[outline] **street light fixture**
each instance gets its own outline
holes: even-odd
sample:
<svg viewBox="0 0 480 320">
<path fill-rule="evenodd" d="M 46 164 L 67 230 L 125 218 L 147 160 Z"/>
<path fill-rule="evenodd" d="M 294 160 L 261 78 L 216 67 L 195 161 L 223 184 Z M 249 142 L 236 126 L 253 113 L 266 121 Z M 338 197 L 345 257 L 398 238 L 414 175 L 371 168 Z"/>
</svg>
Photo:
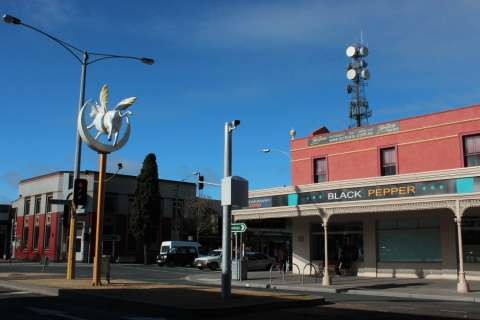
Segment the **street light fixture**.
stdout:
<svg viewBox="0 0 480 320">
<path fill-rule="evenodd" d="M 273 151 L 278 152 L 282 154 L 288 158 L 290 160 L 291 158 L 289 154 L 285 151 L 278 149 L 271 148 L 265 147 L 267 148 L 262 148 L 260 151 L 264 153 L 271 153 Z"/>
<path fill-rule="evenodd" d="M 96 62 L 107 59 L 112 59 L 117 58 L 137 60 L 145 64 L 150 65 L 154 64 L 154 59 L 143 57 L 139 57 L 120 55 L 105 53 L 97 53 L 80 49 L 48 33 L 28 24 L 24 23 L 18 18 L 7 14 L 3 14 L 2 18 L 5 23 L 9 24 L 20 25 L 33 30 L 43 35 L 52 40 L 67 50 L 81 65 L 80 95 L 78 108 L 81 109 L 84 104 L 85 96 L 86 76 L 87 66 Z M 69 247 L 67 273 L 67 279 L 69 280 L 74 278 L 74 261 L 73 257 L 74 253 L 73 249 L 74 245 L 76 229 L 76 213 L 73 209 L 70 222 Z M 74 172 L 74 180 L 79 178 L 81 159 L 81 148 L 82 142 L 77 129 L 76 129 L 76 146 Z M 93 60 L 89 61 L 90 56 L 94 58 Z"/>
</svg>

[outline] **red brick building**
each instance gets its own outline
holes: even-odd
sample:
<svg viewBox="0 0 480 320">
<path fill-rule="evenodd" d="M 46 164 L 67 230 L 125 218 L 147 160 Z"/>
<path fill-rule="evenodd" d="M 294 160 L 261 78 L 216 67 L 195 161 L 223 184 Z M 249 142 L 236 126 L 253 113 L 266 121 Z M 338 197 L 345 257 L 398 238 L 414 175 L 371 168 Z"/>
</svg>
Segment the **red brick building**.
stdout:
<svg viewBox="0 0 480 320">
<path fill-rule="evenodd" d="M 13 249 L 13 258 L 21 260 L 32 260 L 37 261 L 42 257 L 47 257 L 52 261 L 64 261 L 66 257 L 68 227 L 64 220 L 69 220 L 68 215 L 64 216 L 65 206 L 51 203 L 50 199 L 71 199 L 73 184 L 73 174 L 69 171 L 60 171 L 19 181 L 19 198 L 12 203 L 15 219 Z M 108 174 L 106 189 L 103 228 L 103 254 L 107 254 L 117 258 L 134 258 L 138 251 L 135 240 L 129 232 L 129 216 L 133 209 L 134 192 L 136 187 L 136 177 L 127 175 L 114 175 Z M 159 179 L 160 208 L 158 226 L 155 230 L 155 239 L 150 249 L 153 257 L 157 254 L 162 240 L 186 240 L 192 233 L 184 228 L 185 222 L 189 219 L 188 204 L 195 199 L 196 187 L 194 183 L 178 181 Z M 81 177 L 87 179 L 88 183 L 87 195 L 88 199 L 84 212 L 77 215 L 76 238 L 76 261 L 92 261 L 94 245 L 93 235 L 95 228 L 96 195 L 98 191 L 98 172 L 81 172 Z"/>
<path fill-rule="evenodd" d="M 292 166 L 292 185 L 301 185 L 315 183 L 315 169 L 324 170 L 324 181 L 335 181 L 382 176 L 381 152 L 385 150 L 394 152 L 396 174 L 405 174 L 459 168 L 464 167 L 464 145 L 463 140 L 465 136 L 480 133 L 480 105 L 409 118 L 377 125 L 328 134 L 320 134 L 298 139 L 292 140 L 291 144 Z M 379 126 L 384 126 L 385 133 L 368 136 L 368 132 Z M 356 137 L 348 138 L 353 132 Z"/>
<path fill-rule="evenodd" d="M 251 220 L 285 218 L 292 230 L 292 261 L 301 269 L 310 263 L 323 270 L 323 284 L 328 286 L 333 273 L 340 273 L 340 266 L 348 265 L 348 273 L 372 277 L 397 277 L 458 278 L 458 291 L 464 292 L 469 289 L 465 278 L 480 281 L 480 105 L 466 107 L 331 133 L 324 126 L 305 138 L 291 139 L 291 155 L 292 186 L 250 191 L 250 208 L 234 211 L 235 220 Z"/>
</svg>

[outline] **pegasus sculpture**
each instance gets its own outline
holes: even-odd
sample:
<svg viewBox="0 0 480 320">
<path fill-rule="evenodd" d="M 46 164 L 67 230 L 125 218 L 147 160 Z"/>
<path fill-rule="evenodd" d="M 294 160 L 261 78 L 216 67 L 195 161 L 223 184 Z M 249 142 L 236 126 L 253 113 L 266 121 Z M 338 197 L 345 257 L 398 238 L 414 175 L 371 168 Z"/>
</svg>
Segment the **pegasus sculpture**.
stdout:
<svg viewBox="0 0 480 320">
<path fill-rule="evenodd" d="M 128 117 L 133 112 L 129 111 L 122 112 L 130 107 L 136 101 L 136 97 L 132 97 L 124 99 L 117 104 L 113 110 L 108 111 L 109 95 L 109 89 L 107 85 L 103 85 L 100 92 L 100 104 L 96 103 L 92 105 L 92 109 L 89 116 L 93 118 L 92 123 L 86 127 L 89 129 L 95 127 L 97 131 L 98 131 L 94 139 L 97 141 L 101 134 L 106 134 L 109 142 L 114 137 L 113 146 L 115 146 L 117 142 L 118 136 L 122 123 L 122 118 L 125 117 L 127 122 L 129 121 Z"/>
</svg>

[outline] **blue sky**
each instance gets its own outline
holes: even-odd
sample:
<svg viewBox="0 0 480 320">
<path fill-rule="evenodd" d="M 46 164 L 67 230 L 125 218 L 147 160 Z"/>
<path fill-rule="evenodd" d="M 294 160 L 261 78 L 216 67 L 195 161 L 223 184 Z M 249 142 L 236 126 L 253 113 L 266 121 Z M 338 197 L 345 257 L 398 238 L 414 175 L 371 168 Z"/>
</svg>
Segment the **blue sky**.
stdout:
<svg viewBox="0 0 480 320">
<path fill-rule="evenodd" d="M 182 179 L 199 169 L 209 181 L 219 181 L 223 173 L 223 126 L 226 120 L 241 119 L 241 125 L 234 133 L 234 174 L 246 177 L 254 189 L 290 184 L 289 160 L 280 153 L 263 154 L 258 151 L 264 146 L 289 151 L 289 129 L 296 128 L 298 137 L 303 137 L 325 124 L 331 131 L 345 129 L 349 126 L 345 71 L 348 61 L 344 51 L 349 44 L 359 40 L 361 29 L 371 54 L 367 58 L 372 76 L 366 92 L 373 112 L 370 124 L 479 103 L 480 99 L 478 52 L 480 1 L 297 1 L 121 1 L 2 0 L 0 9 L 79 47 L 93 51 L 152 57 L 157 61 L 152 67 L 126 60 L 108 60 L 89 66 L 86 99 L 97 99 L 101 84 L 109 83 L 112 103 L 128 96 L 138 96 L 137 102 L 132 108 L 132 135 L 126 147 L 109 157 L 109 168 L 113 169 L 118 161 L 124 162 L 126 174 L 137 175 L 146 153 L 156 153 L 161 179 Z M 57 170 L 72 170 L 74 161 L 75 131 L 80 75 L 80 65 L 61 47 L 31 30 L 0 23 L 1 52 L 0 94 L 2 103 L 0 133 L 0 203 L 16 199 L 20 179 Z M 82 169 L 98 170 L 98 159 L 94 152 L 84 147 Z M 206 193 L 216 197 L 219 191 L 214 187 L 206 187 Z"/>
</svg>

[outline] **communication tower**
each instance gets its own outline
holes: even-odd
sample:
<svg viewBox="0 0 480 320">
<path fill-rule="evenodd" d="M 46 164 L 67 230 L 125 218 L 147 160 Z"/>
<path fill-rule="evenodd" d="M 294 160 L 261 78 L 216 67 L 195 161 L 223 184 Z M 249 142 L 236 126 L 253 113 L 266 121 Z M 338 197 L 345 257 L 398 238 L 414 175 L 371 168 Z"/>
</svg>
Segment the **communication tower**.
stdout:
<svg viewBox="0 0 480 320">
<path fill-rule="evenodd" d="M 349 116 L 352 121 L 350 127 L 360 127 L 363 125 L 368 123 L 368 119 L 372 113 L 369 109 L 369 105 L 365 93 L 365 86 L 367 86 L 367 81 L 370 77 L 370 73 L 367 67 L 368 65 L 365 58 L 368 54 L 368 49 L 365 45 L 356 43 L 349 46 L 346 50 L 346 54 L 351 60 L 347 67 L 347 71 L 346 73 L 347 79 L 351 81 L 347 86 L 347 93 L 351 96 L 350 105 L 350 114 Z"/>
</svg>

